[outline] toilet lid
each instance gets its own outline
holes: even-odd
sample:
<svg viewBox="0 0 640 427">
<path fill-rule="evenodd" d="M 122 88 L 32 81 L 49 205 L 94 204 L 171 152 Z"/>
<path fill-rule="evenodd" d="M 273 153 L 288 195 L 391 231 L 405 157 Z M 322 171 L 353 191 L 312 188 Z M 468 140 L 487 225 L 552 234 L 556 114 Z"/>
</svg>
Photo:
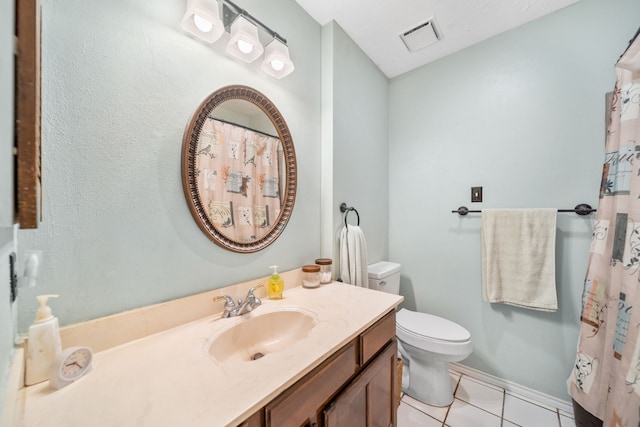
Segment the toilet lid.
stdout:
<svg viewBox="0 0 640 427">
<path fill-rule="evenodd" d="M 462 342 L 470 340 L 470 333 L 463 327 L 453 322 L 443 318 L 425 313 L 416 312 L 405 309 L 401 309 L 396 315 L 396 327 L 407 333 L 433 339 L 452 342 Z"/>
</svg>

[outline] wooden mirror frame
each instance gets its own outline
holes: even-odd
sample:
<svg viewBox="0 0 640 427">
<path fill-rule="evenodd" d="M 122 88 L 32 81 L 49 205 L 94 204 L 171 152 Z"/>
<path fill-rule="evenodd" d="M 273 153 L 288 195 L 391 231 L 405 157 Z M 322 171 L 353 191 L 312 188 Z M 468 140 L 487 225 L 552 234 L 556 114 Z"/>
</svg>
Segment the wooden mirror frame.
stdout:
<svg viewBox="0 0 640 427">
<path fill-rule="evenodd" d="M 286 122 L 277 108 L 265 95 L 250 87 L 239 85 L 230 85 L 217 90 L 204 100 L 196 110 L 186 127 L 183 139 L 181 163 L 183 188 L 186 200 L 191 213 L 201 230 L 215 243 L 221 247 L 237 253 L 252 253 L 263 249 L 270 245 L 280 236 L 287 224 L 292 213 L 295 200 L 297 185 L 297 164 L 293 140 Z M 280 213 L 269 232 L 263 237 L 253 242 L 237 242 L 227 237 L 216 228 L 207 215 L 199 195 L 195 172 L 198 137 L 209 114 L 217 107 L 228 100 L 242 100 L 252 103 L 266 114 L 277 131 L 283 150 L 285 159 L 286 177 L 283 187 L 284 191 Z"/>
</svg>

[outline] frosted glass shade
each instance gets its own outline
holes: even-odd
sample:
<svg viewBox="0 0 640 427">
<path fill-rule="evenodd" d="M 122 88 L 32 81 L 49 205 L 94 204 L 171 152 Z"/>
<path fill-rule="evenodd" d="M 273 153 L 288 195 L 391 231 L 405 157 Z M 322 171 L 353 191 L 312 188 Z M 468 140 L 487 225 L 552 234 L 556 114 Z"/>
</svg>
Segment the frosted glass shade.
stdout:
<svg viewBox="0 0 640 427">
<path fill-rule="evenodd" d="M 248 63 L 252 62 L 262 55 L 264 48 L 260 42 L 258 34 L 258 30 L 256 26 L 241 15 L 239 15 L 232 24 L 230 30 L 230 38 L 226 49 L 228 53 L 243 61 Z"/>
<path fill-rule="evenodd" d="M 293 71 L 295 67 L 290 59 L 289 52 L 287 45 L 282 42 L 279 39 L 275 38 L 266 46 L 264 59 L 261 65 L 261 69 L 266 73 L 278 79 L 285 77 Z"/>
<path fill-rule="evenodd" d="M 219 39 L 224 31 L 224 26 L 219 16 L 219 8 L 217 0 L 188 0 L 187 5 L 187 9 L 182 21 L 181 25 L 183 29 L 205 42 L 212 43 Z"/>
</svg>

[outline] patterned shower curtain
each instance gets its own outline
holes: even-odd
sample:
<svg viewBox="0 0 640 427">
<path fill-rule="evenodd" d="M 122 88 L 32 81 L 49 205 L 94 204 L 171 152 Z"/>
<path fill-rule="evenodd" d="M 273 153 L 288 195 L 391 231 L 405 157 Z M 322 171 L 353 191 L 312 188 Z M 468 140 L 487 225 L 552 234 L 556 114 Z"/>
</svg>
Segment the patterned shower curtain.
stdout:
<svg viewBox="0 0 640 427">
<path fill-rule="evenodd" d="M 209 219 L 223 235 L 237 242 L 253 242 L 265 236 L 270 230 L 280 213 L 281 207 L 280 175 L 282 154 L 280 140 L 275 137 L 208 117 L 205 122 L 199 137 L 196 161 L 197 186 L 199 195 Z"/>
<path fill-rule="evenodd" d="M 640 179 L 640 37 L 636 37 L 616 65 L 617 78 L 610 110 L 610 117 L 607 131 L 606 152 L 600 195 L 583 295 L 579 340 L 574 368 L 568 381 L 569 391 L 573 399 L 588 411 L 603 420 L 606 427 L 638 426 L 640 415 Z"/>
</svg>

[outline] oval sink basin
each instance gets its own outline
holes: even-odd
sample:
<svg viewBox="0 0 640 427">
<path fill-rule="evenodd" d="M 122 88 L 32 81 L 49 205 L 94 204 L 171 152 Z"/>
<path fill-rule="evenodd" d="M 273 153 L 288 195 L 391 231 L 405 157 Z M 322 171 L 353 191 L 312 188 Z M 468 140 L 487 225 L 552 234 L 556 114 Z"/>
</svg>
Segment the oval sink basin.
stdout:
<svg viewBox="0 0 640 427">
<path fill-rule="evenodd" d="M 315 315 L 307 311 L 296 308 L 284 308 L 277 311 L 268 311 L 261 313 L 252 312 L 246 315 L 224 321 L 235 320 L 236 322 L 216 333 L 210 338 L 207 345 L 209 354 L 220 363 L 235 361 L 249 362 L 290 347 L 307 337 L 317 322 Z"/>
</svg>

